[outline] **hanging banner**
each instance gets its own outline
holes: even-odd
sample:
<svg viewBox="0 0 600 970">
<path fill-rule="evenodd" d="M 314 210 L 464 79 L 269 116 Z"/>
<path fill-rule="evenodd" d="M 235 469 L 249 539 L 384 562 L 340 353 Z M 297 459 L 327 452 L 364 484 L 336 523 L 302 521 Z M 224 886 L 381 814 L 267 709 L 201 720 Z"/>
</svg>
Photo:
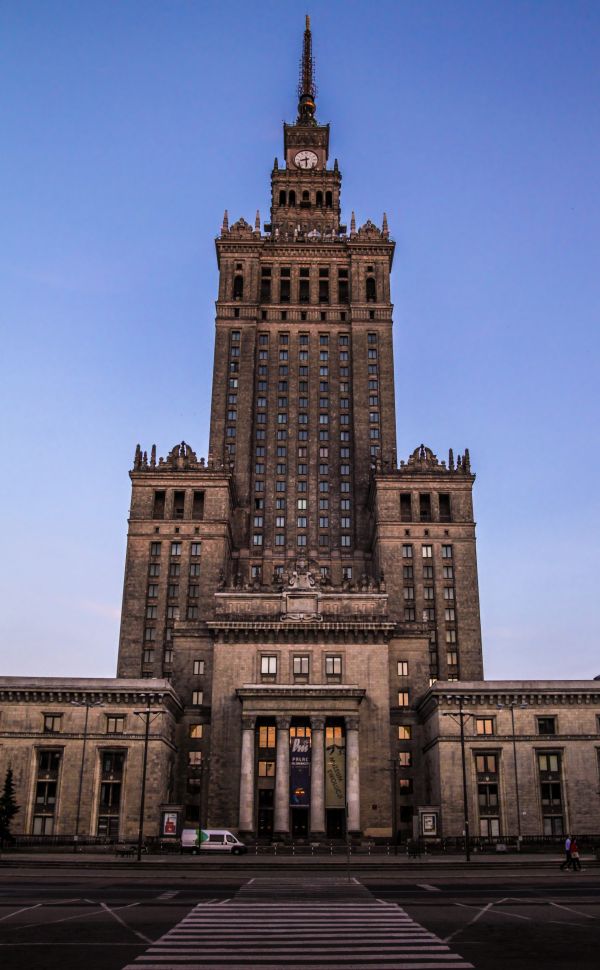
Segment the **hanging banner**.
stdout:
<svg viewBox="0 0 600 970">
<path fill-rule="evenodd" d="M 345 808 L 345 746 L 342 744 L 334 744 L 326 747 L 326 762 L 325 766 L 326 784 L 326 808 Z"/>
<path fill-rule="evenodd" d="M 292 737 L 290 741 L 290 803 L 292 807 L 308 807 L 310 803 L 310 775 L 311 753 L 311 742 L 309 737 Z"/>
</svg>

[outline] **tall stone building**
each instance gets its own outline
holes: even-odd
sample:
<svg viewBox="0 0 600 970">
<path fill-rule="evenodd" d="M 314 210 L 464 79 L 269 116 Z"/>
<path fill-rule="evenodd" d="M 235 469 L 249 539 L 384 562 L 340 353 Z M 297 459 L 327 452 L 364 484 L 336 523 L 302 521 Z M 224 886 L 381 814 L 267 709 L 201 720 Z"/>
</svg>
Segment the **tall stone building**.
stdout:
<svg viewBox="0 0 600 970">
<path fill-rule="evenodd" d="M 209 455 L 202 459 L 182 441 L 165 458 L 137 449 L 134 461 L 118 669 L 116 679 L 0 678 L 0 774 L 12 767 L 20 806 L 14 830 L 28 836 L 123 838 L 176 834 L 186 824 L 229 828 L 262 838 L 369 836 L 460 836 L 468 814 L 473 834 L 483 838 L 556 836 L 574 824 L 581 834 L 600 832 L 600 682 L 484 682 L 483 676 L 470 456 L 467 450 L 443 461 L 421 444 L 404 461 L 397 458 L 390 276 L 395 249 L 386 223 L 341 224 L 341 169 L 329 156 L 329 126 L 317 123 L 309 22 L 303 40 L 297 119 L 283 128 L 283 159 L 271 171 L 271 210 L 268 223 L 224 220 L 216 244 L 219 271 Z"/>
<path fill-rule="evenodd" d="M 304 35 L 297 120 L 283 128 L 283 164 L 276 159 L 271 174 L 271 211 L 268 223 L 224 220 L 216 246 L 219 270 L 209 458 L 201 461 L 184 442 L 162 460 L 138 450 L 135 460 L 118 673 L 123 677 L 169 677 L 185 705 L 175 792 L 188 818 L 267 835 L 342 834 L 347 823 L 350 831 L 384 835 L 390 828 L 392 763 L 397 759 L 399 726 L 408 738 L 415 729 L 415 701 L 436 677 L 480 679 L 482 670 L 471 468 L 468 453 L 443 463 L 421 444 L 406 461 L 397 462 L 390 273 L 395 249 L 386 223 L 341 224 L 341 170 L 329 156 L 330 126 L 317 123 L 309 22 Z M 422 774 L 417 763 L 404 770 L 400 815 L 404 827 L 412 826 L 413 804 L 423 800 Z M 194 795 L 206 771 L 207 806 Z M 340 772 L 341 788 L 333 786 L 333 773 Z"/>
</svg>

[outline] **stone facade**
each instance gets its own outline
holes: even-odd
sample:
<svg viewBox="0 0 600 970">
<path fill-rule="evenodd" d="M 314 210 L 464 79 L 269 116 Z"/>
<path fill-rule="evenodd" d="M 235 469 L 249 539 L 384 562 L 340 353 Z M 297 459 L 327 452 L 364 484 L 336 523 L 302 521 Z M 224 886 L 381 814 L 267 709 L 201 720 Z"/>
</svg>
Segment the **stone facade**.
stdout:
<svg viewBox="0 0 600 970">
<path fill-rule="evenodd" d="M 13 765 L 22 810 L 14 829 L 26 833 L 135 836 L 141 780 L 142 724 L 134 712 L 149 702 L 162 712 L 151 731 L 146 831 L 158 835 L 162 806 L 171 804 L 181 824 L 225 827 L 264 838 L 369 836 L 456 835 L 462 831 L 462 761 L 451 713 L 464 695 L 463 724 L 493 718 L 493 733 L 481 739 L 467 734 L 468 787 L 474 831 L 494 836 L 521 829 L 537 834 L 569 825 L 597 831 L 597 713 L 593 684 L 486 684 L 483 675 L 471 461 L 468 450 L 441 460 L 423 443 L 397 461 L 390 277 L 395 248 L 387 223 L 341 224 L 341 172 L 337 160 L 329 164 L 329 126 L 317 124 L 310 29 L 305 32 L 297 121 L 284 127 L 284 161 L 272 166 L 270 222 L 224 219 L 215 245 L 219 268 L 209 452 L 205 460 L 183 441 L 162 458 L 137 448 L 134 458 L 118 666 L 116 681 L 1 681 L 0 768 Z M 560 732 L 547 739 L 536 734 L 533 709 L 558 719 Z M 515 816 L 512 746 L 516 733 L 523 813 Z M 503 698 L 516 722 L 507 735 L 507 708 L 494 708 Z M 481 772 L 474 759 L 480 750 L 488 758 Z M 56 711 L 58 731 L 43 726 Z"/>
<path fill-rule="evenodd" d="M 418 714 L 422 724 L 422 751 L 426 803 L 440 814 L 440 832 L 449 837 L 462 835 L 464 828 L 464 808 L 462 778 L 461 715 L 464 722 L 464 744 L 468 814 L 472 836 L 518 837 L 560 836 L 569 831 L 583 835 L 600 833 L 600 681 L 484 681 L 453 684 L 437 682 L 420 701 Z"/>
<path fill-rule="evenodd" d="M 119 679 L 34 678 L 0 677 L 0 778 L 4 778 L 7 767 L 12 767 L 19 812 L 11 826 L 15 833 L 52 836 L 94 835 L 130 839 L 137 837 L 140 817 L 146 711 L 151 708 L 149 731 L 144 820 L 144 835 L 157 835 L 161 804 L 172 801 L 171 791 L 175 753 L 175 730 L 182 706 L 169 682 Z"/>
</svg>

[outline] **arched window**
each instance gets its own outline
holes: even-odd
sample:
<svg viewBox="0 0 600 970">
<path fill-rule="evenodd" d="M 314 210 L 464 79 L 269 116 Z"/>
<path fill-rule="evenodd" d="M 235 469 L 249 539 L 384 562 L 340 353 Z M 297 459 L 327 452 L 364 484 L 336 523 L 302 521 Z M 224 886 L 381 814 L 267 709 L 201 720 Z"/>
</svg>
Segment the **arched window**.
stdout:
<svg viewBox="0 0 600 970">
<path fill-rule="evenodd" d="M 317 191 L 316 196 L 316 206 L 318 207 L 322 207 L 323 205 L 323 194 L 321 191 Z"/>
<path fill-rule="evenodd" d="M 286 192 L 282 190 L 279 193 L 279 205 L 281 206 L 285 206 L 286 204 Z"/>
<path fill-rule="evenodd" d="M 328 208 L 332 208 L 332 193 L 331 191 L 327 191 L 325 196 L 326 202 L 326 207 Z"/>
<path fill-rule="evenodd" d="M 304 190 L 302 193 L 302 207 L 310 207 L 310 195 L 308 190 Z"/>
<path fill-rule="evenodd" d="M 366 298 L 367 302 L 376 302 L 376 283 L 374 277 L 368 277 L 366 280 Z"/>
<path fill-rule="evenodd" d="M 290 207 L 295 207 L 296 203 L 296 195 L 294 190 L 289 191 L 289 197 L 288 201 Z"/>
<path fill-rule="evenodd" d="M 239 275 L 234 275 L 233 298 L 235 300 L 239 300 L 243 299 L 243 284 L 244 286 L 243 276 Z"/>
</svg>

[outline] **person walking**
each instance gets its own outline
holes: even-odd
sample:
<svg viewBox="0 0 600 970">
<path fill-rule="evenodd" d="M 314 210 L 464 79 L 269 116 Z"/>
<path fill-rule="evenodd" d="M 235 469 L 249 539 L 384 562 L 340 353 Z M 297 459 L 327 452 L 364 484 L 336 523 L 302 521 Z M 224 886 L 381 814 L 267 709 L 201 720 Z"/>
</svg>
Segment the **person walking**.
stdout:
<svg viewBox="0 0 600 970">
<path fill-rule="evenodd" d="M 581 865 L 578 845 L 577 841 L 576 836 L 573 836 L 571 840 L 570 851 L 570 856 L 572 864 L 573 871 L 581 871 Z"/>
<path fill-rule="evenodd" d="M 560 866 L 561 870 L 569 869 L 571 864 L 571 836 L 567 835 L 565 842 L 565 859 Z"/>
</svg>

